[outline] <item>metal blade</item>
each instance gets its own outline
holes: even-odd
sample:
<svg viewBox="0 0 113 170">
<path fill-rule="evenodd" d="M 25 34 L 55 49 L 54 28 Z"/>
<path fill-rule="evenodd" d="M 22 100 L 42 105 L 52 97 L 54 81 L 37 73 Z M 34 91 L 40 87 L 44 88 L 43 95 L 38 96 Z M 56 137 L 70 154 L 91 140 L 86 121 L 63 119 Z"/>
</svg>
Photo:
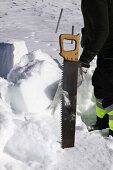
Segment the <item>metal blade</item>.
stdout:
<svg viewBox="0 0 113 170">
<path fill-rule="evenodd" d="M 75 135 L 75 131 L 76 113 L 76 108 L 77 90 L 77 82 L 78 62 L 72 61 L 68 61 L 64 60 L 63 76 L 62 83 L 62 87 L 64 91 L 64 94 L 62 96 L 62 108 L 61 125 L 61 144 L 63 149 L 66 148 L 74 147 Z"/>
</svg>

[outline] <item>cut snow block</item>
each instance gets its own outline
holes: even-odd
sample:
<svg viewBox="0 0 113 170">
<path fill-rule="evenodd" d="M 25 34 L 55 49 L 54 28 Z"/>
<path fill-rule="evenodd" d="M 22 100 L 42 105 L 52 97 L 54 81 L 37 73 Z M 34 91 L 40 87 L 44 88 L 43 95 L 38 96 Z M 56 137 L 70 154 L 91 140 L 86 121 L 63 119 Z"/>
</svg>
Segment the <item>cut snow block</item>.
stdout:
<svg viewBox="0 0 113 170">
<path fill-rule="evenodd" d="M 8 41 L 10 42 L 1 42 L 0 45 L 0 77 L 4 78 L 6 79 L 8 74 L 13 67 L 13 66 L 19 62 L 21 57 L 26 54 L 28 53 L 28 51 L 26 45 L 24 41 L 16 41 L 12 42 Z"/>
<path fill-rule="evenodd" d="M 39 50 L 36 52 L 32 52 L 22 57 L 21 61 L 11 70 L 10 75 L 9 73 L 7 77 L 9 81 L 14 83 L 8 86 L 8 90 L 6 96 L 5 95 L 7 103 L 8 102 L 15 113 L 27 113 L 33 116 L 42 115 L 50 106 L 57 89 L 59 80 L 61 79 L 61 70 L 58 65 L 49 55 L 44 53 Z"/>
</svg>

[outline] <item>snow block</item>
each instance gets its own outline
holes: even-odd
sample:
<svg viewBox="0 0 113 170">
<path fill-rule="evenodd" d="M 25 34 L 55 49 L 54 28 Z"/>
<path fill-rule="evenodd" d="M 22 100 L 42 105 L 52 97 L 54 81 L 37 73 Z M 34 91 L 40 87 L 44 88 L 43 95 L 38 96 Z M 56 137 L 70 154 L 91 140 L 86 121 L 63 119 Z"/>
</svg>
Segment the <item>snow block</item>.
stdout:
<svg viewBox="0 0 113 170">
<path fill-rule="evenodd" d="M 4 78 L 6 79 L 8 74 L 15 64 L 19 62 L 21 57 L 26 54 L 28 53 L 28 51 L 24 41 L 18 41 L 12 42 L 8 41 L 10 42 L 1 42 L 0 45 L 0 77 Z"/>
<path fill-rule="evenodd" d="M 42 114 L 43 110 L 44 111 L 50 106 L 58 86 L 58 83 L 61 77 L 61 69 L 60 69 L 58 64 L 48 55 L 38 50 L 38 51 L 30 53 L 22 57 L 20 63 L 15 66 L 7 77 L 9 81 L 13 83 L 8 88 L 7 101 L 11 106 L 15 112 L 20 113 L 18 112 L 32 113 L 37 116 L 37 112 Z"/>
<path fill-rule="evenodd" d="M 22 57 L 20 63 L 16 65 L 15 66 L 8 75 L 7 77 L 8 81 L 12 82 L 12 84 L 8 86 L 7 101 L 11 106 L 15 112 L 16 113 L 24 112 L 29 114 L 29 113 L 35 116 L 38 112 L 38 115 L 43 113 L 50 106 L 56 92 L 60 78 L 61 78 L 61 70 L 59 67 L 58 63 L 57 63 L 48 55 L 38 50 L 39 51 L 32 52 Z"/>
</svg>

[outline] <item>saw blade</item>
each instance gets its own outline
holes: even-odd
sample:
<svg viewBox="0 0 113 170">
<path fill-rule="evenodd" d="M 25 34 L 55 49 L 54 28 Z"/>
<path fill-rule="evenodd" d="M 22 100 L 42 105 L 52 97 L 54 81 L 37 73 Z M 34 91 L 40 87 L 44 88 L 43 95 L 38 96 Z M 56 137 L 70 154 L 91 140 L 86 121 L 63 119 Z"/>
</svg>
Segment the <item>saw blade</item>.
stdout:
<svg viewBox="0 0 113 170">
<path fill-rule="evenodd" d="M 62 100 L 62 107 L 61 124 L 61 145 L 63 149 L 66 148 L 74 147 L 75 135 L 75 131 L 76 113 L 76 109 L 77 91 L 77 84 L 78 66 L 78 62 L 72 61 L 70 61 L 64 60 L 63 69 L 62 86 L 63 91 Z"/>
</svg>

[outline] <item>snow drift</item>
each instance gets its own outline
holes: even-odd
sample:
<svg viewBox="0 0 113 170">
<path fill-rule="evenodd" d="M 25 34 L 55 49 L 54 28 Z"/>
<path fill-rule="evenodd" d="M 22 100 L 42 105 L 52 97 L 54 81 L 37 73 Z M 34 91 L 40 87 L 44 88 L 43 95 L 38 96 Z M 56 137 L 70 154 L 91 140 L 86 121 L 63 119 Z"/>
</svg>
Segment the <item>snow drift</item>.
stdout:
<svg viewBox="0 0 113 170">
<path fill-rule="evenodd" d="M 111 164 L 112 146 L 111 144 L 112 140 L 105 140 L 100 134 L 92 133 L 88 133 L 86 125 L 82 121 L 83 119 L 86 123 L 89 123 L 90 116 L 86 113 L 95 106 L 94 101 L 91 100 L 92 96 L 92 92 L 91 83 L 89 83 L 94 67 L 91 67 L 86 77 L 86 79 L 78 90 L 78 101 L 76 133 L 75 148 L 68 149 L 62 150 L 60 146 L 60 105 L 59 98 L 61 91 L 57 90 L 61 76 L 61 66 L 54 60 L 48 55 L 44 53 L 40 50 L 33 52 L 28 54 L 22 57 L 20 63 L 16 64 L 10 72 L 8 76 L 8 80 L 0 79 L 0 95 L 1 93 L 0 102 L 0 137 L 1 159 L 0 164 L 1 170 L 17 169 L 22 170 L 68 170 L 68 169 L 73 170 L 87 170 L 92 169 L 101 170 L 99 169 L 105 170 L 109 169 L 112 170 Z M 55 107 L 53 115 L 51 111 L 51 106 L 53 102 Z M 54 103 L 54 96 L 57 96 L 57 101 Z M 82 93 L 86 90 L 86 86 L 88 93 Z"/>
<path fill-rule="evenodd" d="M 14 158 L 18 161 L 23 162 L 27 167 L 31 167 L 35 169 L 35 167 L 41 170 L 45 169 L 49 169 L 56 166 L 56 151 L 60 146 L 57 140 L 57 136 L 55 135 L 57 132 L 57 127 L 53 126 L 57 123 L 51 113 L 50 107 L 56 92 L 59 82 L 61 78 L 61 70 L 58 63 L 52 59 L 49 55 L 43 53 L 39 50 L 28 54 L 22 57 L 20 63 L 16 64 L 9 74 L 8 77 L 8 81 L 1 78 L 1 101 L 5 103 L 6 106 L 3 110 L 4 112 L 0 114 L 1 131 L 0 136 L 2 140 L 0 144 L 1 148 L 1 153 L 4 152 Z M 4 167 L 15 167 L 10 164 L 6 163 Z"/>
</svg>

